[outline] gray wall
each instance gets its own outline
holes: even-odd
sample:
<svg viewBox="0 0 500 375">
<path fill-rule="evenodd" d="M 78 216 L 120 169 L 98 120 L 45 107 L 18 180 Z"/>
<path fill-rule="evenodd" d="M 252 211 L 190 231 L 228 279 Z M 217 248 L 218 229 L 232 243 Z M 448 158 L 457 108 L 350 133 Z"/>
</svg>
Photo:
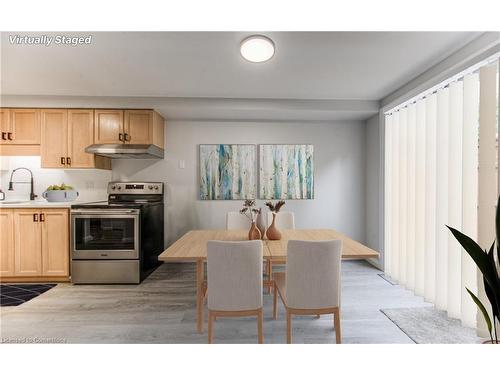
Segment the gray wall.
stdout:
<svg viewBox="0 0 500 375">
<path fill-rule="evenodd" d="M 381 138 L 383 134 L 379 113 L 366 121 L 366 225 L 366 245 L 371 248 L 380 252 L 381 254 L 379 259 L 371 262 L 380 267 L 383 265 L 383 214 L 383 201 L 381 197 L 383 198 L 383 160 Z"/>
<path fill-rule="evenodd" d="M 166 243 L 170 244 L 190 229 L 224 228 L 225 224 L 225 212 L 240 209 L 242 201 L 201 201 L 198 197 L 198 144 L 235 143 L 262 144 L 268 143 L 315 144 L 315 199 L 311 201 L 287 201 L 285 209 L 295 211 L 297 227 L 317 228 L 332 227 L 360 241 L 365 243 L 366 187 L 366 122 L 300 123 L 205 122 L 182 121 L 167 122 L 166 141 L 166 158 L 158 161 L 136 160 L 113 160 L 113 180 L 147 180 L 164 181 L 167 185 L 166 217 Z M 182 160 L 185 164 L 185 169 L 179 168 Z M 257 203 L 262 206 L 263 201 Z"/>
</svg>

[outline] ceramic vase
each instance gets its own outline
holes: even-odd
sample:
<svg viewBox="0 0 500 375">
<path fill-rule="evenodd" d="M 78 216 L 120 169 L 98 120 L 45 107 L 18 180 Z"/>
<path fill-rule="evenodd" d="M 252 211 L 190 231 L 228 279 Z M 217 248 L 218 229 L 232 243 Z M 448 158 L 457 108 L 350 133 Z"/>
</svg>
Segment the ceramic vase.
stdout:
<svg viewBox="0 0 500 375">
<path fill-rule="evenodd" d="M 264 239 L 266 228 L 265 230 L 265 226 L 263 216 L 262 214 L 257 214 L 256 225 L 259 230 L 261 233 L 261 239 Z"/>
<path fill-rule="evenodd" d="M 281 238 L 281 234 L 279 230 L 277 229 L 275 221 L 276 221 L 276 213 L 273 212 L 272 215 L 272 222 L 266 232 L 267 238 L 270 240 L 280 240 Z"/>
<path fill-rule="evenodd" d="M 251 240 L 260 240 L 261 238 L 261 233 L 257 226 L 255 221 L 252 221 L 252 224 L 250 230 L 248 234 L 248 239 Z"/>
</svg>

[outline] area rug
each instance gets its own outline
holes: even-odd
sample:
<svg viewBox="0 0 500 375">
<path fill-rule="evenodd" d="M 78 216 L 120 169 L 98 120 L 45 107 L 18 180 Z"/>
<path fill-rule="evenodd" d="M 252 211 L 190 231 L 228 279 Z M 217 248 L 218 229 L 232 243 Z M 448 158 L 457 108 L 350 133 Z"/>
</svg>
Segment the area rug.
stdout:
<svg viewBox="0 0 500 375">
<path fill-rule="evenodd" d="M 45 292 L 49 290 L 57 284 L 0 284 L 0 306 L 17 306 L 36 297 Z"/>
<path fill-rule="evenodd" d="M 463 327 L 458 319 L 449 318 L 445 311 L 440 311 L 432 307 L 424 307 L 422 308 L 396 308 L 379 310 L 384 314 L 408 336 L 417 344 L 471 344 L 480 343 L 481 339 L 477 337 L 474 329 Z"/>
</svg>

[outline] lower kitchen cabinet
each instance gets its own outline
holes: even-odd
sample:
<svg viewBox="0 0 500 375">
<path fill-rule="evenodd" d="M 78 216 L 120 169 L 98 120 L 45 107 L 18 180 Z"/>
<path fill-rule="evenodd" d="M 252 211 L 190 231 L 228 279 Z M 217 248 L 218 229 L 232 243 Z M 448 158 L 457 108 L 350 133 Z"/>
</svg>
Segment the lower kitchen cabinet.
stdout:
<svg viewBox="0 0 500 375">
<path fill-rule="evenodd" d="M 42 276 L 69 276 L 69 238 L 68 215 L 68 210 L 46 210 L 41 213 L 42 217 L 42 242 Z"/>
<path fill-rule="evenodd" d="M 13 210 L 0 210 L 0 277 L 5 276 L 14 276 L 15 272 L 14 251 L 14 239 Z"/>
<path fill-rule="evenodd" d="M 2 263 L 0 276 L 3 281 L 63 281 L 69 279 L 69 218 L 68 209 L 0 209 L 1 246 L 0 250 Z"/>
<path fill-rule="evenodd" d="M 14 209 L 14 234 L 15 276 L 40 276 L 42 272 L 41 232 L 41 226 L 39 220 L 40 210 L 32 209 Z"/>
</svg>

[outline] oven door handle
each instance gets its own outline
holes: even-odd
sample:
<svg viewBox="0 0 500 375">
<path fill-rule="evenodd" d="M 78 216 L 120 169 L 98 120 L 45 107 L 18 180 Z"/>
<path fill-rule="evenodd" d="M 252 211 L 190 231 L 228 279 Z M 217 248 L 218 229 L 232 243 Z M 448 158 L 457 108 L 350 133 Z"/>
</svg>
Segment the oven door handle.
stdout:
<svg viewBox="0 0 500 375">
<path fill-rule="evenodd" d="M 117 215 L 130 214 L 137 215 L 140 213 L 136 210 L 117 210 L 115 211 L 106 209 L 102 211 L 77 211 L 73 210 L 70 212 L 74 215 L 90 215 L 107 216 Z"/>
</svg>

